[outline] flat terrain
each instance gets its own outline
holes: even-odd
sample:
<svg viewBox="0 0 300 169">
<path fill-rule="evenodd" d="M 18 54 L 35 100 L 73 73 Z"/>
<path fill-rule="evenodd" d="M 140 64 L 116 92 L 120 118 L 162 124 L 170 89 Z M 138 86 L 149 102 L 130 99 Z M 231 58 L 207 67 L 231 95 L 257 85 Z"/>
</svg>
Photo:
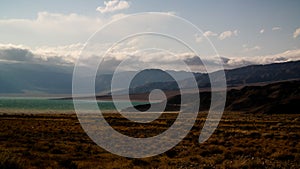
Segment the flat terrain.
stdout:
<svg viewBox="0 0 300 169">
<path fill-rule="evenodd" d="M 9 113 L 0 115 L 0 168 L 96 168 L 293 168 L 297 169 L 300 168 L 300 115 L 296 114 L 285 115 L 285 114 L 274 115 L 250 114 L 229 112 L 225 112 L 219 126 L 209 140 L 201 144 L 198 143 L 199 134 L 206 117 L 206 113 L 200 113 L 194 126 L 185 139 L 172 149 L 163 154 L 154 157 L 139 159 L 126 158 L 111 154 L 98 146 L 87 136 L 79 124 L 75 114 L 14 114 Z M 155 135 L 167 129 L 178 115 L 177 114 L 164 114 L 158 119 L 148 124 L 137 124 L 129 121 L 116 114 L 105 114 L 107 120 L 116 130 L 128 135 L 136 137 L 147 137 Z"/>
</svg>

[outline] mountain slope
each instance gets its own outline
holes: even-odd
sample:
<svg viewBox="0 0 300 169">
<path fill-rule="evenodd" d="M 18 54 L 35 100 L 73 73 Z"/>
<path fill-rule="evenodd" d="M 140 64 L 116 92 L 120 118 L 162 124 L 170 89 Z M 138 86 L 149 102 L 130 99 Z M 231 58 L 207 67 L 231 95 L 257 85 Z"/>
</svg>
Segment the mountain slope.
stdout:
<svg viewBox="0 0 300 169">
<path fill-rule="evenodd" d="M 293 114 L 300 113 L 300 80 L 296 81 L 291 81 L 275 83 L 263 86 L 246 86 L 239 90 L 233 89 L 227 92 L 225 111 L 239 111 L 253 113 L 258 113 L 275 114 L 280 113 Z M 179 111 L 180 109 L 179 105 L 181 104 L 181 95 L 177 95 L 170 98 L 167 101 L 166 111 Z M 211 92 L 200 92 L 200 106 L 199 110 L 202 111 L 208 110 L 210 106 L 211 96 Z M 151 106 L 148 104 L 146 105 L 141 105 L 134 107 L 137 109 L 143 111 L 147 110 Z M 134 110 L 130 108 L 125 111 Z"/>
</svg>

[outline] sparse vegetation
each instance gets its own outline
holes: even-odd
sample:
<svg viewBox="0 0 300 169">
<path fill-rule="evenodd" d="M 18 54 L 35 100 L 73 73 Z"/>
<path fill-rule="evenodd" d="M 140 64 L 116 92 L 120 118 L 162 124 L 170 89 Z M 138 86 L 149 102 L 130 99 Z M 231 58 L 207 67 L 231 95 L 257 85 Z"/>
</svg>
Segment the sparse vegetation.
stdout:
<svg viewBox="0 0 300 169">
<path fill-rule="evenodd" d="M 18 155 L 19 154 L 14 154 L 10 152 L 6 151 L 2 151 L 1 153 L 0 151 L 0 168 L 3 169 L 22 169 L 26 167 L 25 161 L 21 159 Z"/>
<path fill-rule="evenodd" d="M 228 112 L 225 113 L 219 126 L 210 139 L 200 145 L 198 142 L 198 137 L 206 116 L 206 113 L 200 113 L 195 125 L 185 139 L 172 149 L 163 154 L 154 157 L 139 159 L 126 158 L 114 155 L 97 146 L 84 132 L 79 124 L 75 114 L 17 114 L 13 115 L 9 113 L 0 115 L 0 168 L 68 168 L 72 169 L 99 168 L 215 168 L 243 168 L 247 169 L 256 168 L 294 168 L 296 169 L 300 167 L 300 124 L 299 115 L 295 114 L 283 115 L 258 115 Z M 155 135 L 167 129 L 172 124 L 171 122 L 178 116 L 175 114 L 164 114 L 158 119 L 148 124 L 134 124 L 116 114 L 106 114 L 105 117 L 110 124 L 117 130 L 123 133 L 136 137 L 147 137 Z"/>
</svg>

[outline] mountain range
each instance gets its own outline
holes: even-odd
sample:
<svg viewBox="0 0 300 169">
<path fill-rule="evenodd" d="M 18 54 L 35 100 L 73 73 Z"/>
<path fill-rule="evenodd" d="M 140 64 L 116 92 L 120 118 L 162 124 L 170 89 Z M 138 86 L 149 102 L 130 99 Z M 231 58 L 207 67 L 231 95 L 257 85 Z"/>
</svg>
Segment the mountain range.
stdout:
<svg viewBox="0 0 300 169">
<path fill-rule="evenodd" d="M 34 94 L 72 94 L 72 80 L 73 66 L 69 65 L 50 65 L 22 63 L 12 63 L 0 62 L 0 94 L 25 94 L 29 93 Z M 280 81 L 296 79 L 300 79 L 300 61 L 292 61 L 294 62 L 277 63 L 265 65 L 253 65 L 229 70 L 225 70 L 228 87 L 243 86 L 258 83 L 270 83 Z M 178 71 L 164 71 L 157 69 L 147 69 L 138 73 L 133 71 L 127 71 L 116 74 L 118 80 L 114 89 L 121 92 L 127 88 L 121 85 L 132 75 L 137 74 L 130 83 L 129 90 L 131 94 L 146 93 L 154 89 L 161 89 L 165 91 L 171 91 L 178 90 L 178 86 L 173 77 L 174 77 L 182 83 L 189 84 L 190 80 L 187 75 L 191 74 L 190 72 Z M 95 81 L 96 85 L 96 94 L 109 94 L 111 91 L 111 83 L 113 75 L 112 73 L 110 74 L 98 74 Z M 208 75 L 207 73 L 192 73 L 195 78 L 196 78 L 199 88 L 209 88 L 210 86 Z"/>
<path fill-rule="evenodd" d="M 228 70 L 224 70 L 224 71 L 226 77 L 227 87 L 245 86 L 258 83 L 269 83 L 288 80 L 296 79 L 300 79 L 300 61 L 295 61 L 293 62 L 278 63 L 263 65 L 252 65 L 244 67 Z M 161 82 L 147 83 L 139 87 L 131 88 L 132 93 L 146 93 L 151 91 L 156 88 L 160 89 L 164 91 L 176 90 L 177 86 L 177 82 L 173 81 L 169 81 L 167 82 Z M 206 73 L 194 73 L 194 76 L 197 82 L 199 88 L 210 88 L 210 84 L 209 75 Z M 184 79 L 178 83 L 184 84 L 188 84 L 192 83 L 190 79 Z M 212 74 L 216 74 L 219 72 L 212 72 Z"/>
</svg>

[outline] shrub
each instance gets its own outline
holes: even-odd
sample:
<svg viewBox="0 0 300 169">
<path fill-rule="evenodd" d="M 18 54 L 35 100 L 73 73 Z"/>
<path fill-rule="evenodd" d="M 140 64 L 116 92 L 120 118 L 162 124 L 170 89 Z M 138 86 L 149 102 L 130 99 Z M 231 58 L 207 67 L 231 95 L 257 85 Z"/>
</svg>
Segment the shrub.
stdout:
<svg viewBox="0 0 300 169">
<path fill-rule="evenodd" d="M 133 165 L 136 166 L 146 166 L 150 165 L 150 163 L 146 161 L 139 159 L 133 159 L 132 162 Z"/>
<path fill-rule="evenodd" d="M 70 169 L 77 169 L 78 168 L 77 164 L 73 161 L 69 159 L 64 160 L 60 161 L 60 163 L 59 164 L 63 167 Z"/>
<path fill-rule="evenodd" d="M 272 157 L 278 160 L 283 161 L 294 160 L 295 158 L 295 156 L 287 152 L 274 152 L 276 153 L 272 154 Z"/>
<path fill-rule="evenodd" d="M 21 169 L 26 168 L 26 165 L 24 161 L 20 158 L 16 156 L 10 152 L 1 152 L 0 155 L 0 168 L 3 169 Z"/>
</svg>

